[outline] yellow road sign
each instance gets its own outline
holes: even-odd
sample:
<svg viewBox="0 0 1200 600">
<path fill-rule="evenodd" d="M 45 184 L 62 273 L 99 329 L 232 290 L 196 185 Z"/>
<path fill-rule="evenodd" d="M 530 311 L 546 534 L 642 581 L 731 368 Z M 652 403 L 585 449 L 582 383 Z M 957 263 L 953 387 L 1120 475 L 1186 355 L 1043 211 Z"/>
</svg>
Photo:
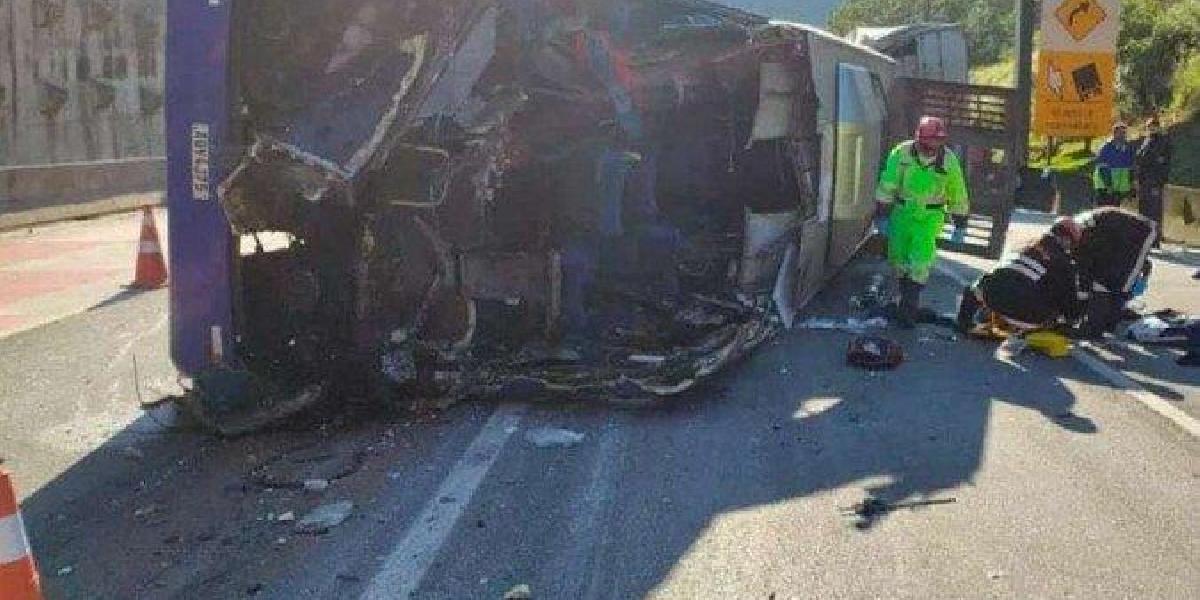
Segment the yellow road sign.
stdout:
<svg viewBox="0 0 1200 600">
<path fill-rule="evenodd" d="M 1055 11 L 1055 17 L 1071 37 L 1077 42 L 1082 41 L 1105 22 L 1109 16 L 1098 0 L 1061 0 Z"/>
<path fill-rule="evenodd" d="M 1115 101 L 1116 62 L 1113 53 L 1058 52 L 1043 51 L 1038 56 L 1033 127 L 1035 133 L 1048 136 L 1069 137 L 1103 136 L 1109 131 L 1113 120 Z"/>
</svg>

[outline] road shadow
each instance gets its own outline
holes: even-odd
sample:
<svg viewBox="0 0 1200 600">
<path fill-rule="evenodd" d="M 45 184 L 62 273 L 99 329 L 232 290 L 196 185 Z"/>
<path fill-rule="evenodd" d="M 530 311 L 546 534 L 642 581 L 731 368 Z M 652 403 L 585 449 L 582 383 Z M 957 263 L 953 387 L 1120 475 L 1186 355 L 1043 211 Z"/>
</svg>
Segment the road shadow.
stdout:
<svg viewBox="0 0 1200 600">
<path fill-rule="evenodd" d="M 908 360 L 895 372 L 873 373 L 847 366 L 844 353 L 853 334 L 839 331 L 792 331 L 702 389 L 659 410 L 629 413 L 615 418 L 603 410 L 563 415 L 548 409 L 540 416 L 549 423 L 588 432 L 591 457 L 519 447 L 502 463 L 476 497 L 488 499 L 467 520 L 487 523 L 486 529 L 462 528 L 442 556 L 454 558 L 419 591 L 420 598 L 494 598 L 504 594 L 504 585 L 529 581 L 541 596 L 553 598 L 643 598 L 658 592 L 685 560 L 732 520 L 800 499 L 833 495 L 839 503 L 824 514 L 811 515 L 814 535 L 834 523 L 865 537 L 900 511 L 980 510 L 971 485 L 982 464 L 993 414 L 1002 409 L 1011 420 L 1014 407 L 1068 437 L 1097 434 L 1097 423 L 1076 409 L 1076 401 L 1059 376 L 1095 381 L 1071 363 L 1031 355 L 1001 363 L 990 345 L 957 339 L 942 328 L 923 326 L 914 331 L 872 331 L 896 339 L 906 348 Z M 861 268 L 861 261 L 834 280 L 805 316 L 847 317 L 849 294 L 861 291 L 880 262 Z M 748 532 L 719 542 L 744 547 L 747 558 L 763 540 Z M 953 285 L 940 279 L 930 304 L 943 309 Z M 474 587 L 484 574 L 496 585 L 486 590 Z M 730 566 L 734 569 L 756 571 L 753 564 Z M 498 555 L 514 557 L 498 565 Z"/>
<path fill-rule="evenodd" d="M 1075 399 L 1056 379 L 1067 362 L 1030 356 L 999 363 L 990 344 L 956 340 L 944 330 L 927 325 L 910 332 L 885 331 L 905 345 L 909 360 L 895 372 L 871 373 L 847 367 L 843 353 L 852 334 L 835 331 L 795 331 L 782 336 L 695 393 L 656 410 L 620 412 L 598 407 L 550 407 L 570 420 L 601 422 L 614 417 L 628 433 L 614 434 L 613 504 L 604 508 L 599 546 L 580 549 L 567 496 L 592 494 L 588 462 L 563 453 L 550 460 L 558 470 L 580 469 L 577 488 L 546 470 L 546 459 L 523 461 L 511 454 L 497 466 L 455 536 L 461 547 L 444 549 L 454 568 L 478 582 L 480 573 L 512 568 L 512 579 L 531 553 L 553 565 L 555 548 L 594 554 L 584 576 L 574 579 L 568 569 L 535 586 L 544 597 L 577 598 L 607 588 L 609 597 L 643 598 L 657 588 L 715 524 L 728 515 L 834 491 L 847 500 L 826 516 L 863 536 L 894 515 L 896 503 L 957 500 L 957 504 L 931 505 L 910 510 L 971 510 L 972 498 L 963 495 L 981 466 L 991 417 L 998 405 L 1021 408 L 1068 435 L 1095 434 L 1097 425 L 1075 410 Z M 52 599 L 220 597 L 289 597 L 289 583 L 298 571 L 328 574 L 325 591 L 290 597 L 351 598 L 379 565 L 371 559 L 397 541 L 407 525 L 374 511 L 321 538 L 299 538 L 272 517 L 289 510 L 301 514 L 320 502 L 348 496 L 366 506 L 378 502 L 413 519 L 491 407 L 467 405 L 397 432 L 394 423 L 357 422 L 338 427 L 274 432 L 230 441 L 188 432 L 127 430 L 38 490 L 23 505 Z M 363 468 L 337 483 L 336 493 L 324 496 L 256 485 L 248 474 L 274 458 L 300 452 L 353 453 L 386 446 L 404 449 L 402 457 L 367 454 Z M 883 267 L 879 260 L 860 260 L 834 280 L 806 315 L 845 317 L 849 298 Z M 455 583 L 442 590 L 432 578 L 421 598 L 499 597 L 505 590 L 471 591 Z M 928 296 L 935 309 L 947 311 L 955 285 L 940 279 Z M 345 561 L 363 561 L 344 582 L 323 570 L 330 560 Z M 399 474 L 405 498 L 385 495 L 394 474 Z M 628 569 L 600 569 L 607 564 L 631 565 Z M 505 452 L 539 452 L 523 445 Z M 591 434 L 606 440 L 602 425 Z M 533 512 L 518 519 L 516 507 Z M 1088 380 L 1086 372 L 1067 375 Z"/>
<path fill-rule="evenodd" d="M 144 294 L 159 291 L 158 289 L 147 289 L 137 288 L 128 285 L 122 286 L 122 290 L 99 302 L 86 309 L 89 312 L 104 309 L 138 297 Z"/>
<path fill-rule="evenodd" d="M 156 413 L 143 416 L 32 493 L 21 506 L 48 600 L 97 600 L 255 597 L 261 590 L 286 581 L 291 567 L 325 561 L 323 535 L 297 535 L 294 521 L 279 521 L 276 516 L 291 512 L 296 520 L 323 504 L 353 497 L 357 506 L 344 540 L 360 540 L 378 525 L 362 515 L 380 492 L 395 484 L 390 476 L 402 471 L 408 494 L 428 493 L 437 473 L 423 468 L 443 462 L 433 456 L 460 427 L 466 431 L 480 407 L 461 406 L 436 416 L 375 419 L 356 418 L 335 424 L 307 421 L 236 439 L 219 439 L 171 416 L 169 403 Z M 268 477 L 277 464 L 304 474 L 309 461 L 330 484 L 328 493 L 305 491 L 302 477 Z M 395 465 L 382 454 L 400 447 L 408 449 L 408 465 Z M 420 498 L 405 498 L 401 504 L 418 505 Z M 326 470 L 323 463 L 338 462 L 337 470 Z"/>
<path fill-rule="evenodd" d="M 864 487 L 864 496 L 890 504 L 928 501 L 971 480 L 980 463 L 990 415 L 997 402 L 1038 413 L 1048 425 L 1081 435 L 1099 431 L 1092 419 L 1074 412 L 1075 398 L 1055 383 L 1056 361 L 1035 355 L 1024 355 L 1011 359 L 998 359 L 994 343 L 961 339 L 948 329 L 927 325 L 911 332 L 888 330 L 873 332 L 898 340 L 906 347 L 907 361 L 894 372 L 872 373 L 855 370 L 844 362 L 844 350 L 854 334 L 801 332 L 788 336 L 774 356 L 763 356 L 762 361 L 782 360 L 789 363 L 802 356 L 805 363 L 788 367 L 788 378 L 760 370 L 738 376 L 738 381 L 751 381 L 748 391 L 765 403 L 793 411 L 780 431 L 794 436 L 803 450 L 820 458 L 821 467 L 807 477 L 800 477 L 788 497 L 798 497 L 870 480 L 886 479 Z M 861 259 L 834 282 L 809 313 L 836 317 L 847 296 L 862 288 L 869 274 L 883 269 L 881 263 Z M 944 279 L 931 286 L 925 301 L 939 313 L 948 312 L 956 285 Z M 888 515 L 887 511 L 856 515 L 856 528 L 866 531 Z"/>
</svg>

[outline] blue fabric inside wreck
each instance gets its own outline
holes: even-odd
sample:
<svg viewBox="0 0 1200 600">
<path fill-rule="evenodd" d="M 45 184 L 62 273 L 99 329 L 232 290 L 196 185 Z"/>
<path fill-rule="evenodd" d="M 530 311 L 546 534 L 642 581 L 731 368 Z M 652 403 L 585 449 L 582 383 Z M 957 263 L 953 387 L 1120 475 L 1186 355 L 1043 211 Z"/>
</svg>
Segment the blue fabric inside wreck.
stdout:
<svg viewBox="0 0 1200 600">
<path fill-rule="evenodd" d="M 597 287 L 636 286 L 653 296 L 672 297 L 679 292 L 675 273 L 676 255 L 681 239 L 678 229 L 660 220 L 655 195 L 657 171 L 655 155 L 616 150 L 610 147 L 602 150 L 596 160 L 595 193 L 589 196 L 596 202 L 596 222 L 585 227 L 587 232 L 568 241 L 563 254 L 563 304 L 567 331 L 579 334 L 587 332 L 592 324 L 591 313 L 596 312 L 590 307 Z"/>
<path fill-rule="evenodd" d="M 607 89 L 619 123 L 627 136 L 634 140 L 641 139 L 643 134 L 641 117 L 635 109 L 631 93 L 620 80 L 611 41 L 607 36 L 592 32 L 586 35 L 586 45 L 591 68 Z"/>
</svg>

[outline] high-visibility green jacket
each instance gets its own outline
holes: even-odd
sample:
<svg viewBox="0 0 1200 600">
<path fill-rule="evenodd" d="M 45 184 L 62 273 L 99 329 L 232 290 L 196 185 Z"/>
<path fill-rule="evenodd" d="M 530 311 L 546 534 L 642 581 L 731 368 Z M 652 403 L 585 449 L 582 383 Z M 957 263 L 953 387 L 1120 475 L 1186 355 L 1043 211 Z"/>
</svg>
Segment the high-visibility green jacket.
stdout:
<svg viewBox="0 0 1200 600">
<path fill-rule="evenodd" d="M 925 164 L 919 155 L 915 142 L 910 140 L 897 145 L 890 153 L 879 182 L 876 198 L 879 203 L 890 204 L 898 200 L 907 203 L 913 202 L 930 207 L 942 204 L 946 211 L 954 215 L 966 215 L 969 210 L 969 201 L 961 164 L 955 154 L 950 149 L 943 149 L 931 163 Z"/>
<path fill-rule="evenodd" d="M 1135 161 L 1135 147 L 1130 142 L 1119 142 L 1110 138 L 1100 149 L 1097 155 L 1095 167 L 1093 174 L 1093 185 L 1096 190 L 1126 193 L 1132 191 L 1132 173 Z"/>
</svg>

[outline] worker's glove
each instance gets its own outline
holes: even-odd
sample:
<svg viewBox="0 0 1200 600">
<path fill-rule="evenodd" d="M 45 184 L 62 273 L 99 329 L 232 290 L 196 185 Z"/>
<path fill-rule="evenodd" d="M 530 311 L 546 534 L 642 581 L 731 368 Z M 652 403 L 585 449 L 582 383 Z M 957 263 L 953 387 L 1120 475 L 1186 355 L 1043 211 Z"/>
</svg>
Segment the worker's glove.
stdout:
<svg viewBox="0 0 1200 600">
<path fill-rule="evenodd" d="M 1131 297 L 1136 298 L 1143 296 L 1146 292 L 1148 288 L 1148 277 L 1144 276 L 1140 276 L 1135 282 L 1131 289 Z"/>
<path fill-rule="evenodd" d="M 953 215 L 954 228 L 950 238 L 952 243 L 959 244 L 964 244 L 966 236 L 969 220 L 967 216 L 963 215 Z"/>
<path fill-rule="evenodd" d="M 887 236 L 890 223 L 890 213 L 893 205 L 881 202 L 876 204 L 874 219 L 874 224 L 875 232 Z"/>
<path fill-rule="evenodd" d="M 876 216 L 874 220 L 874 232 L 885 236 L 888 235 L 888 230 L 890 222 L 888 216 Z"/>
</svg>

